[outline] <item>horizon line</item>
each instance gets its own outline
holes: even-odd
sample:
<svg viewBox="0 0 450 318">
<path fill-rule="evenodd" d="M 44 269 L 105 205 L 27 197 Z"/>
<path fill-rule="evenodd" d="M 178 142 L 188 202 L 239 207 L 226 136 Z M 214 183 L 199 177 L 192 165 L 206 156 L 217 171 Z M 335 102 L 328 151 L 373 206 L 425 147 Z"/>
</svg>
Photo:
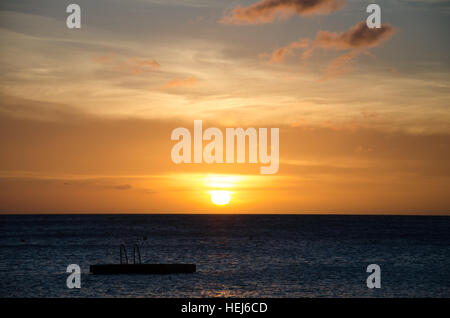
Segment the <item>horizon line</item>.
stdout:
<svg viewBox="0 0 450 318">
<path fill-rule="evenodd" d="M 450 212 L 438 214 L 434 213 L 429 214 L 395 213 L 346 213 L 291 213 L 287 212 L 279 213 L 247 213 L 243 212 L 237 213 L 215 213 L 207 212 L 203 213 L 193 212 L 175 212 L 171 213 L 167 212 L 142 212 L 138 213 L 134 212 L 131 213 L 121 212 L 57 212 L 53 213 L 45 212 L 0 212 L 0 216 L 6 216 L 15 215 L 19 216 L 38 215 L 44 216 L 61 215 L 97 215 L 95 216 L 104 215 L 118 215 L 122 216 L 129 215 L 137 216 L 138 215 L 257 215 L 282 216 L 293 215 L 316 216 L 433 216 L 450 217 Z"/>
</svg>

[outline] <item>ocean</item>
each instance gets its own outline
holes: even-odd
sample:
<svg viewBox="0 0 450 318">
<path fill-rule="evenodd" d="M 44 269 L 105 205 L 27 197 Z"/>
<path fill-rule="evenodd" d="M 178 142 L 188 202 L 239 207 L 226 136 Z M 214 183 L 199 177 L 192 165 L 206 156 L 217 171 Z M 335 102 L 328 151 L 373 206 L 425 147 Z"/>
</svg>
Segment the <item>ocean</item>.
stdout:
<svg viewBox="0 0 450 318">
<path fill-rule="evenodd" d="M 167 215 L 0 215 L 0 297 L 450 297 L 450 216 L 372 216 L 302 215 Z M 88 272 L 90 264 L 119 263 L 119 247 L 125 243 L 130 256 L 134 244 L 140 244 L 143 263 L 195 263 L 198 270 L 193 274 L 153 275 L 93 275 Z M 78 264 L 82 269 L 80 289 L 69 289 L 66 285 L 68 264 Z M 378 264 L 381 269 L 381 288 L 369 289 L 365 283 L 369 274 L 365 271 L 369 264 Z"/>
</svg>

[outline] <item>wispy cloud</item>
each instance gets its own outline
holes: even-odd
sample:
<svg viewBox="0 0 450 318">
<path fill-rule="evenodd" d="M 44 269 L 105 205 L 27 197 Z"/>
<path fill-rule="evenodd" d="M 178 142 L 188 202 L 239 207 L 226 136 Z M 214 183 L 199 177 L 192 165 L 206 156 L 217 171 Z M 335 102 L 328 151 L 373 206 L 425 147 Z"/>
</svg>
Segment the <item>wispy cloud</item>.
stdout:
<svg viewBox="0 0 450 318">
<path fill-rule="evenodd" d="M 95 63 L 108 66 L 112 70 L 132 75 L 139 75 L 145 72 L 159 69 L 161 65 L 156 59 L 152 58 L 149 59 L 134 57 L 125 58 L 117 56 L 113 54 L 111 55 L 106 55 L 96 56 L 92 59 Z"/>
<path fill-rule="evenodd" d="M 122 184 L 124 185 L 120 185 L 114 186 L 114 189 L 119 190 L 128 190 L 132 188 L 133 187 L 129 184 Z"/>
<path fill-rule="evenodd" d="M 279 48 L 275 50 L 274 51 L 270 57 L 270 62 L 273 63 L 279 63 L 283 61 L 286 55 L 288 55 L 292 54 L 295 49 L 303 48 L 307 48 L 309 46 L 310 42 L 311 41 L 307 38 L 303 39 L 301 39 L 297 41 L 293 42 L 288 45 L 284 47 Z"/>
<path fill-rule="evenodd" d="M 194 77 L 191 77 L 187 78 L 176 78 L 172 80 L 169 81 L 161 86 L 160 87 L 161 90 L 173 89 L 181 87 L 190 87 L 195 85 L 198 83 L 198 79 Z"/>
<path fill-rule="evenodd" d="M 335 77 L 338 77 L 350 71 L 350 68 L 348 64 L 350 60 L 352 60 L 358 53 L 355 51 L 351 51 L 333 60 L 328 64 L 327 71 L 323 79 L 327 79 Z"/>
<path fill-rule="evenodd" d="M 306 38 L 291 43 L 284 47 L 279 48 L 274 51 L 271 56 L 269 62 L 274 63 L 279 63 L 283 61 L 286 55 L 293 54 L 295 49 L 306 49 L 301 55 L 303 60 L 309 59 L 313 54 L 314 50 L 319 49 L 342 51 L 349 51 L 329 63 L 325 79 L 339 76 L 349 71 L 348 63 L 362 52 L 369 54 L 368 49 L 379 46 L 383 42 L 389 39 L 395 32 L 394 28 L 388 24 L 384 24 L 379 28 L 369 29 L 364 20 L 346 31 L 341 32 L 319 31 L 313 41 Z"/>
<path fill-rule="evenodd" d="M 224 24 L 259 24 L 270 23 L 277 19 L 285 19 L 295 14 L 299 15 L 320 14 L 327 14 L 340 9 L 346 5 L 345 0 L 262 0 L 247 7 L 238 6 L 229 14 L 225 16 L 219 21 Z"/>
</svg>

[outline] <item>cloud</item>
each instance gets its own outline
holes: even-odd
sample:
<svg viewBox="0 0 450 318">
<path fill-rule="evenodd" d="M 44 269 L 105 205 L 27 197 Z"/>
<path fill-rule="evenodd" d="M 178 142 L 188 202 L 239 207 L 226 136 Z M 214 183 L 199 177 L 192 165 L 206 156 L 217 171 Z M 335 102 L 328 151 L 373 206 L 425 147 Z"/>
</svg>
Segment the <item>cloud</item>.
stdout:
<svg viewBox="0 0 450 318">
<path fill-rule="evenodd" d="M 281 63 L 287 54 L 292 54 L 295 49 L 307 49 L 301 54 L 302 60 L 306 60 L 312 57 L 314 50 L 319 49 L 342 51 L 348 51 L 348 52 L 331 61 L 328 66 L 326 74 L 323 79 L 326 79 L 339 76 L 346 73 L 350 70 L 348 63 L 361 53 L 370 54 L 368 49 L 379 46 L 384 41 L 388 40 L 395 33 L 395 29 L 390 24 L 384 24 L 379 28 L 372 29 L 368 28 L 364 20 L 346 31 L 342 32 L 319 31 L 314 40 L 311 41 L 307 38 L 291 43 L 287 46 L 276 49 L 272 54 L 270 58 L 270 63 Z"/>
<path fill-rule="evenodd" d="M 335 77 L 338 77 L 350 71 L 350 68 L 348 64 L 350 60 L 351 60 L 358 54 L 356 51 L 352 51 L 343 55 L 342 55 L 330 62 L 327 68 L 327 71 L 323 79 L 327 79 Z"/>
<path fill-rule="evenodd" d="M 389 39 L 394 33 L 394 28 L 390 25 L 384 24 L 379 28 L 372 29 L 368 28 L 365 21 L 363 21 L 354 26 L 347 31 L 338 33 L 337 32 L 321 31 L 318 32 L 314 41 L 313 46 L 316 47 L 328 49 L 342 50 L 353 49 L 366 49 L 378 46 L 385 40 Z"/>
<path fill-rule="evenodd" d="M 312 51 L 316 48 L 339 50 L 348 50 L 349 52 L 340 56 L 329 63 L 325 77 L 323 79 L 338 77 L 350 70 L 348 63 L 362 52 L 369 54 L 367 50 L 371 48 L 379 46 L 382 42 L 389 39 L 395 32 L 394 28 L 390 25 L 384 24 L 379 28 L 375 28 L 371 29 L 367 27 L 366 22 L 363 21 L 352 27 L 348 31 L 342 32 L 319 31 L 316 36 L 311 49 L 304 52 L 303 57 L 304 59 L 308 58 L 312 55 Z"/>
<path fill-rule="evenodd" d="M 114 55 L 103 55 L 94 57 L 93 60 L 96 64 L 104 65 L 110 68 L 115 71 L 132 75 L 139 75 L 145 72 L 159 69 L 161 65 L 157 60 L 153 58 L 149 59 L 144 59 L 136 57 L 132 57 L 128 58 L 118 57 Z"/>
<path fill-rule="evenodd" d="M 149 66 L 154 69 L 158 69 L 160 66 L 160 65 L 154 58 L 150 59 L 141 59 L 134 57 L 130 59 L 133 64 L 136 65 L 144 67 Z"/>
<path fill-rule="evenodd" d="M 295 42 L 290 43 L 288 46 L 282 47 L 275 50 L 272 54 L 270 58 L 270 62 L 273 63 L 279 63 L 283 61 L 286 55 L 292 54 L 295 49 L 301 48 L 305 48 L 309 46 L 309 42 L 310 42 L 308 38 L 304 38 L 306 39 L 301 39 Z"/>
<path fill-rule="evenodd" d="M 122 184 L 124 185 L 120 185 L 114 186 L 114 189 L 119 190 L 127 190 L 132 188 L 133 187 L 129 184 Z"/>
<path fill-rule="evenodd" d="M 103 56 L 97 56 L 93 57 L 93 61 L 96 63 L 101 64 L 108 64 L 112 62 L 113 58 L 113 56 L 105 55 L 101 55 Z"/>
<path fill-rule="evenodd" d="M 223 17 L 220 21 L 220 23 L 227 24 L 261 24 L 273 22 L 276 18 L 283 19 L 295 14 L 301 15 L 318 14 L 327 14 L 340 9 L 347 4 L 344 0 L 262 0 L 247 7 L 243 7 L 239 6 L 232 10 L 231 14 Z"/>
<path fill-rule="evenodd" d="M 172 89 L 182 87 L 190 87 L 196 85 L 198 81 L 199 80 L 194 77 L 189 77 L 191 78 L 177 78 L 173 79 L 162 85 L 160 87 L 161 90 Z"/>
<path fill-rule="evenodd" d="M 133 188 L 131 184 L 123 184 L 113 185 L 109 184 L 110 182 L 107 178 L 101 179 L 103 178 L 93 177 L 89 178 L 89 177 L 82 178 L 78 177 L 78 179 L 73 179 L 69 181 L 67 180 L 63 181 L 63 186 L 70 186 L 85 187 L 105 189 L 124 190 L 129 190 Z M 59 179 L 67 178 L 67 176 L 53 176 L 47 179 L 51 180 L 60 181 Z M 32 177 L 39 178 L 39 176 L 29 176 Z"/>
</svg>

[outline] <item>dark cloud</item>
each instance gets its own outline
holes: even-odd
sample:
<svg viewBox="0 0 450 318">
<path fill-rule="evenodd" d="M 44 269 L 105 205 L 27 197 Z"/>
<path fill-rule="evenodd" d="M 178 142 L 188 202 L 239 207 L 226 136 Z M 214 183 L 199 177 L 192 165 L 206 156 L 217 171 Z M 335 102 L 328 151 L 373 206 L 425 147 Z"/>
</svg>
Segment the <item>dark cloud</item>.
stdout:
<svg viewBox="0 0 450 318">
<path fill-rule="evenodd" d="M 394 28 L 390 25 L 384 24 L 379 28 L 375 28 L 371 29 L 367 27 L 366 22 L 364 20 L 347 31 L 336 33 L 338 32 L 320 31 L 318 32 L 314 41 L 313 46 L 328 49 L 342 50 L 353 49 L 365 49 L 375 47 L 379 45 L 384 41 L 390 38 L 394 33 Z"/>
<path fill-rule="evenodd" d="M 273 63 L 278 63 L 282 62 L 287 54 L 292 54 L 294 49 L 306 49 L 302 54 L 302 59 L 307 60 L 312 56 L 315 49 L 319 48 L 327 50 L 348 51 L 348 52 L 331 61 L 328 65 L 326 73 L 323 79 L 340 76 L 350 70 L 348 63 L 362 52 L 368 53 L 368 49 L 379 46 L 384 41 L 389 39 L 395 32 L 394 28 L 390 25 L 384 24 L 379 28 L 369 29 L 364 20 L 348 30 L 343 32 L 319 31 L 313 41 L 309 41 L 309 39 L 303 39 L 299 41 L 293 42 L 286 46 L 276 49 L 272 54 L 269 61 Z"/>
<path fill-rule="evenodd" d="M 390 25 L 384 24 L 379 28 L 368 28 L 366 22 L 363 21 L 344 32 L 339 32 L 319 31 L 317 34 L 311 49 L 305 52 L 303 56 L 307 58 L 312 54 L 312 49 L 317 48 L 339 50 L 348 50 L 348 52 L 331 61 L 328 66 L 324 79 L 340 76 L 350 70 L 348 63 L 362 52 L 368 53 L 368 49 L 379 46 L 384 41 L 389 39 L 394 33 L 394 28 Z"/>
<path fill-rule="evenodd" d="M 295 14 L 301 15 L 316 14 L 328 14 L 341 8 L 346 5 L 345 0 L 262 0 L 247 7 L 243 7 L 239 6 L 232 10 L 231 14 L 223 17 L 220 22 L 226 24 L 246 24 L 271 23 L 277 18 L 285 18 Z"/>
<path fill-rule="evenodd" d="M 127 190 L 132 188 L 132 186 L 128 184 L 123 184 L 125 185 L 120 185 L 114 186 L 114 189 L 119 190 Z"/>
</svg>

